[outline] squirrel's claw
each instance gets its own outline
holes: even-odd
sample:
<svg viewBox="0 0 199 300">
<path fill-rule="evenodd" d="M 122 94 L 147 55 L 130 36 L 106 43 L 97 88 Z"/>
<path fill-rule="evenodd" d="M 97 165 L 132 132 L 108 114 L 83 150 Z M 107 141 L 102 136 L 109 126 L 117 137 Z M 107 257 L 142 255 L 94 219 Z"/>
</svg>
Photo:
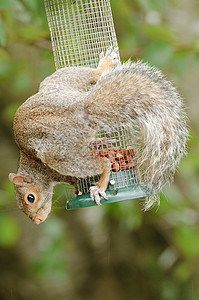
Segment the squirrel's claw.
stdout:
<svg viewBox="0 0 199 300">
<path fill-rule="evenodd" d="M 112 60 L 113 65 L 115 65 L 119 63 L 120 63 L 119 55 L 119 51 L 117 47 L 113 48 L 114 47 L 108 47 L 105 54 L 104 53 L 103 51 L 101 52 L 99 56 L 100 60 L 104 59 L 108 57 L 110 57 Z"/>
<path fill-rule="evenodd" d="M 119 49 L 115 47 L 116 48 L 110 47 L 109 47 L 106 52 L 105 56 L 111 57 L 112 59 L 112 61 L 114 65 L 119 63 L 120 62 L 119 55 Z"/>
<path fill-rule="evenodd" d="M 90 194 L 91 198 L 97 205 L 101 205 L 101 197 L 99 196 L 102 196 L 105 200 L 109 200 L 108 199 L 106 195 L 105 191 L 101 190 L 96 186 L 92 186 L 91 188 L 90 186 Z"/>
<path fill-rule="evenodd" d="M 103 50 L 99 55 L 99 58 L 100 60 L 104 58 L 105 57 L 104 52 Z"/>
<path fill-rule="evenodd" d="M 100 195 L 106 200 L 108 200 L 107 196 L 105 192 L 106 191 L 100 191 Z"/>
</svg>

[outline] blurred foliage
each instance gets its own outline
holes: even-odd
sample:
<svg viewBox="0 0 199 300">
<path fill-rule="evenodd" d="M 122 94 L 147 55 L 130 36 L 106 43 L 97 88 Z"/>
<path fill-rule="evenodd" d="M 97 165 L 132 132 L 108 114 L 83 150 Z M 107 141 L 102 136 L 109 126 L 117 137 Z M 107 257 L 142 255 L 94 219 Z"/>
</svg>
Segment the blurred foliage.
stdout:
<svg viewBox="0 0 199 300">
<path fill-rule="evenodd" d="M 199 136 L 198 119 L 199 115 L 198 92 L 199 68 L 199 4 L 193 0 L 134 0 L 111 0 L 114 20 L 122 59 L 133 58 L 140 58 L 162 69 L 177 86 L 184 97 L 189 117 L 190 135 L 188 146 L 188 156 L 183 160 L 172 185 L 164 189 L 159 206 L 143 213 L 141 201 L 129 201 L 71 212 L 65 212 L 65 201 L 74 192 L 63 185 L 56 186 L 55 192 L 53 210 L 47 221 L 38 227 L 33 224 L 21 213 L 16 205 L 13 186 L 7 179 L 8 172 L 17 171 L 18 150 L 14 142 L 12 130 L 12 120 L 17 107 L 32 94 L 36 92 L 40 81 L 54 71 L 54 66 L 49 33 L 43 1 L 39 0 L 0 0 L 0 158 L 1 162 L 0 177 L 0 299 L 32 299 L 42 294 L 42 299 L 102 299 L 141 299 L 175 300 L 199 299 L 198 275 L 199 265 Z"/>
</svg>

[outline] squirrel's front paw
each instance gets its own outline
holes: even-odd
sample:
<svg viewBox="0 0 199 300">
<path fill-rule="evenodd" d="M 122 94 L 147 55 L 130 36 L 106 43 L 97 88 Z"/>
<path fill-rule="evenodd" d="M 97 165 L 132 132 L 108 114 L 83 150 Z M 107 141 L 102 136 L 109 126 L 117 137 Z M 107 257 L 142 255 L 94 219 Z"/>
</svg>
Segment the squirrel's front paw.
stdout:
<svg viewBox="0 0 199 300">
<path fill-rule="evenodd" d="M 104 191 L 100 189 L 96 186 L 92 186 L 91 188 L 90 186 L 90 194 L 91 198 L 97 205 L 101 205 L 101 199 L 100 195 L 101 196 L 106 200 L 108 200 L 107 196 L 106 195 L 105 191 Z"/>
</svg>

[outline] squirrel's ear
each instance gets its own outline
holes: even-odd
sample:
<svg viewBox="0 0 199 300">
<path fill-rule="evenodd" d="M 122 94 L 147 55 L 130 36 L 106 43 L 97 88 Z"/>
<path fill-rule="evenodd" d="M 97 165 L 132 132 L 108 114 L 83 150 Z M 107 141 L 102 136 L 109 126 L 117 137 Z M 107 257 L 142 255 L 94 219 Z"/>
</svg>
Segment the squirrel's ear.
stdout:
<svg viewBox="0 0 199 300">
<path fill-rule="evenodd" d="M 17 175 L 13 173 L 10 173 L 9 175 L 9 179 L 13 184 L 17 186 L 22 186 L 20 187 L 27 185 L 25 184 L 31 183 L 31 179 L 27 177 L 21 175 Z"/>
</svg>

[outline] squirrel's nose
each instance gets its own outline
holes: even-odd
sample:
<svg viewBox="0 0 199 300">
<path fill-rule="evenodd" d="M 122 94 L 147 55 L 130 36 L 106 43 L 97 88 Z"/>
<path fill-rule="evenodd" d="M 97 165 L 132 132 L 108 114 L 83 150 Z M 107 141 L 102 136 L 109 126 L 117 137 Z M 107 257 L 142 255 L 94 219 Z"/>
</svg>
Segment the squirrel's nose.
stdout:
<svg viewBox="0 0 199 300">
<path fill-rule="evenodd" d="M 39 224 L 43 222 L 44 220 L 38 217 L 36 217 L 33 221 L 34 223 L 38 225 Z"/>
<path fill-rule="evenodd" d="M 37 212 L 36 217 L 35 215 L 33 221 L 35 224 L 39 224 L 43 222 L 47 219 L 49 212 L 46 208 L 40 208 Z"/>
</svg>

